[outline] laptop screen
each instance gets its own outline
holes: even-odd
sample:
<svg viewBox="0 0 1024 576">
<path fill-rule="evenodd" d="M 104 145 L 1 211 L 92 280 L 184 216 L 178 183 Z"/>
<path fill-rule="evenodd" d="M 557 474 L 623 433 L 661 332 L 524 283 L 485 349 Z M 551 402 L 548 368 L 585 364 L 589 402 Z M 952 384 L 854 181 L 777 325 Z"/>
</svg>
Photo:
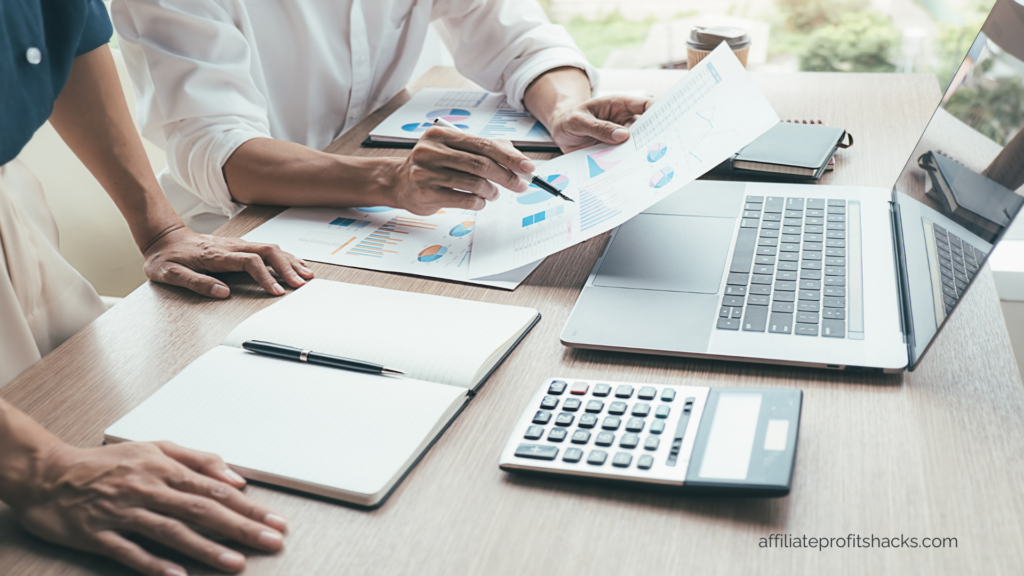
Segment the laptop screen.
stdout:
<svg viewBox="0 0 1024 576">
<path fill-rule="evenodd" d="M 931 342 L 963 297 L 983 263 L 1024 205 L 1024 50 L 1024 6 L 1016 0 L 997 0 L 980 32 L 951 83 L 895 185 L 896 218 L 905 304 L 910 303 L 904 314 L 912 368 L 916 366 Z"/>
</svg>

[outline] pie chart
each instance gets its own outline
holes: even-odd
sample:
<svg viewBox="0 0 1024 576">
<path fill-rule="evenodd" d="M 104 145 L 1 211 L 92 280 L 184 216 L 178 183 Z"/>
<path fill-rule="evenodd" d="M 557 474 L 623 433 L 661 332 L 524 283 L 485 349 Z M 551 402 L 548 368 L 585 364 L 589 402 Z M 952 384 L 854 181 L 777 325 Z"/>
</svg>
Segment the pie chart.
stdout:
<svg viewBox="0 0 1024 576">
<path fill-rule="evenodd" d="M 370 207 L 356 208 L 357 210 L 368 213 L 378 213 L 393 210 L 393 208 L 381 206 L 379 207 Z"/>
<path fill-rule="evenodd" d="M 451 123 L 455 123 L 467 120 L 472 115 L 469 111 L 462 109 L 438 109 L 427 114 L 427 118 L 431 121 L 436 118 L 441 118 Z"/>
<path fill-rule="evenodd" d="M 523 193 L 517 198 L 517 202 L 522 205 L 530 205 L 543 202 L 552 198 L 552 195 L 533 184 L 528 187 L 528 191 Z M 543 179 L 561 191 L 565 189 L 568 183 L 568 179 L 565 175 L 559 174 L 552 174 Z"/>
<path fill-rule="evenodd" d="M 427 263 L 439 260 L 447 251 L 446 247 L 439 245 L 434 245 L 426 248 L 419 253 L 418 257 L 418 261 Z"/>
<path fill-rule="evenodd" d="M 450 235 L 454 237 L 460 237 L 465 236 L 471 233 L 473 229 L 475 222 L 471 221 L 468 221 L 460 223 L 451 229 Z"/>
<path fill-rule="evenodd" d="M 652 163 L 656 162 L 664 157 L 667 152 L 667 145 L 656 143 L 650 146 L 646 157 L 648 161 Z"/>
<path fill-rule="evenodd" d="M 401 126 L 401 130 L 408 132 L 421 133 L 434 126 L 432 122 L 425 122 L 423 123 L 414 123 L 406 124 Z M 456 127 L 464 131 L 469 129 L 469 125 L 459 124 L 455 124 Z"/>
<path fill-rule="evenodd" d="M 665 167 L 652 174 L 649 180 L 649 186 L 653 188 L 660 188 L 668 184 L 672 179 L 674 175 L 674 171 L 669 167 Z"/>
</svg>

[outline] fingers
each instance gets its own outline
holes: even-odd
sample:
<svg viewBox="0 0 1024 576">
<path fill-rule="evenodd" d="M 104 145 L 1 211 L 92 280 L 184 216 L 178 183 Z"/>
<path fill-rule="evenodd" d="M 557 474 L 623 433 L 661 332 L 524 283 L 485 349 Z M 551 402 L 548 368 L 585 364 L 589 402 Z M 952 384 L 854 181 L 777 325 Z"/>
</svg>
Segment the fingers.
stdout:
<svg viewBox="0 0 1024 576">
<path fill-rule="evenodd" d="M 265 263 L 270 265 L 284 280 L 287 283 L 294 288 L 302 287 L 306 282 L 293 265 L 298 260 L 294 256 L 281 250 L 278 246 L 266 244 L 255 244 L 247 243 L 239 247 L 239 251 L 254 253 L 260 256 Z M 308 274 L 313 275 L 310 269 Z"/>
<path fill-rule="evenodd" d="M 214 454 L 191 449 L 180 446 L 172 442 L 164 441 L 152 442 L 165 454 L 195 471 L 227 483 L 238 488 L 245 485 L 245 479 L 228 467 L 220 457 Z"/>
<path fill-rule="evenodd" d="M 230 296 L 230 290 L 227 285 L 214 278 L 197 272 L 185 266 L 172 262 L 165 262 L 154 274 L 148 275 L 152 280 L 185 288 L 202 295 L 209 297 L 222 299 Z"/>
<path fill-rule="evenodd" d="M 643 114 L 654 102 L 653 98 L 622 95 L 620 96 L 609 96 L 606 98 L 614 99 L 616 104 L 622 106 L 627 114 L 630 116 Z"/>
<path fill-rule="evenodd" d="M 221 570 L 232 572 L 240 571 L 245 566 L 245 557 L 237 552 L 201 536 L 178 520 L 142 509 L 136 509 L 120 528 L 131 531 L 178 551 L 199 561 Z"/>
<path fill-rule="evenodd" d="M 155 557 L 140 546 L 112 531 L 104 531 L 95 534 L 97 546 L 96 552 L 106 556 L 138 572 L 148 576 L 186 576 L 186 572 L 180 565 Z"/>
<path fill-rule="evenodd" d="M 273 277 L 261 257 L 257 254 L 244 252 L 232 252 L 213 256 L 207 264 L 208 269 L 217 272 L 230 272 L 245 271 L 265 290 L 273 295 L 282 295 L 286 292 Z"/>
<path fill-rule="evenodd" d="M 583 113 L 575 115 L 570 121 L 569 131 L 578 136 L 584 136 L 593 138 L 601 142 L 611 144 L 620 144 L 628 140 L 630 134 L 626 128 L 619 124 L 609 121 L 601 120 L 590 114 Z"/>
<path fill-rule="evenodd" d="M 283 535 L 278 531 L 244 516 L 211 499 L 167 488 L 161 493 L 156 495 L 149 509 L 204 528 L 253 548 L 274 552 L 283 546 Z"/>
<path fill-rule="evenodd" d="M 433 151 L 442 153 L 435 160 L 435 164 L 470 173 L 493 181 L 511 190 L 524 191 L 527 184 L 516 173 L 530 174 L 536 170 L 535 164 L 507 141 L 486 139 L 442 128 L 434 128 L 426 132 L 436 131 L 430 140 L 442 143 L 447 150 L 434 150 L 428 146 L 423 152 Z"/>
<path fill-rule="evenodd" d="M 206 498 L 249 519 L 266 525 L 279 530 L 286 529 L 286 523 L 283 518 L 249 499 L 237 489 L 216 480 L 194 473 L 187 473 L 177 477 L 168 479 L 167 484 L 173 489 Z M 234 538 L 234 534 L 226 534 Z"/>
</svg>

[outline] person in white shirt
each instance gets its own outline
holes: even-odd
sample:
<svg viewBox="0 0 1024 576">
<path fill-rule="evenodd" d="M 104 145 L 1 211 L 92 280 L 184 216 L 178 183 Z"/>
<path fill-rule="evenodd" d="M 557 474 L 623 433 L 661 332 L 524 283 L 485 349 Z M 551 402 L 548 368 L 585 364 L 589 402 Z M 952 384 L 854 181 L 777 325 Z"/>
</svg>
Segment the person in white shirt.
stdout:
<svg viewBox="0 0 1024 576">
<path fill-rule="evenodd" d="M 452 53 L 459 72 L 488 90 L 504 93 L 510 105 L 530 110 L 547 128 L 564 152 L 600 142 L 621 143 L 630 137 L 625 125 L 650 105 L 650 99 L 625 96 L 591 98 L 597 75 L 562 26 L 552 25 L 535 0 L 307 0 L 302 2 L 237 0 L 113 0 L 112 17 L 136 92 L 143 135 L 165 149 L 169 166 L 159 179 L 172 204 L 193 228 L 202 231 L 238 213 L 247 204 L 302 206 L 390 206 L 426 215 L 445 207 L 480 209 L 499 194 L 493 182 L 519 192 L 528 186 L 508 168 L 531 173 L 535 165 L 506 142 L 492 141 L 440 128 L 428 130 L 408 158 L 357 158 L 329 154 L 319 151 L 389 100 L 408 83 L 432 21 Z"/>
</svg>

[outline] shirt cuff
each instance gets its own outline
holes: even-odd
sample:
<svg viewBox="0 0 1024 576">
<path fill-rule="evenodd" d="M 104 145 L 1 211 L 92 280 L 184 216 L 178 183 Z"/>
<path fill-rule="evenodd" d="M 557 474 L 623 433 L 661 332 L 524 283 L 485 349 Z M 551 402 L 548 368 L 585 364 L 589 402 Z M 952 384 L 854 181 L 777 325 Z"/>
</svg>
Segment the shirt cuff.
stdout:
<svg viewBox="0 0 1024 576">
<path fill-rule="evenodd" d="M 245 205 L 235 202 L 231 195 L 223 170 L 225 164 L 238 147 L 252 139 L 269 137 L 265 134 L 247 129 L 231 129 L 220 133 L 209 141 L 194 147 L 190 154 L 188 164 L 191 178 L 189 179 L 193 184 L 191 191 L 206 203 L 217 208 L 230 218 L 236 215 L 244 209 Z"/>
<path fill-rule="evenodd" d="M 586 59 L 578 49 L 566 47 L 553 47 L 544 50 L 532 57 L 518 68 L 508 81 L 506 87 L 506 97 L 510 105 L 521 111 L 525 110 L 523 102 L 527 88 L 540 76 L 549 71 L 561 67 L 575 67 L 583 70 L 590 80 L 592 96 L 597 91 L 599 80 L 599 76 L 597 71 Z"/>
</svg>

